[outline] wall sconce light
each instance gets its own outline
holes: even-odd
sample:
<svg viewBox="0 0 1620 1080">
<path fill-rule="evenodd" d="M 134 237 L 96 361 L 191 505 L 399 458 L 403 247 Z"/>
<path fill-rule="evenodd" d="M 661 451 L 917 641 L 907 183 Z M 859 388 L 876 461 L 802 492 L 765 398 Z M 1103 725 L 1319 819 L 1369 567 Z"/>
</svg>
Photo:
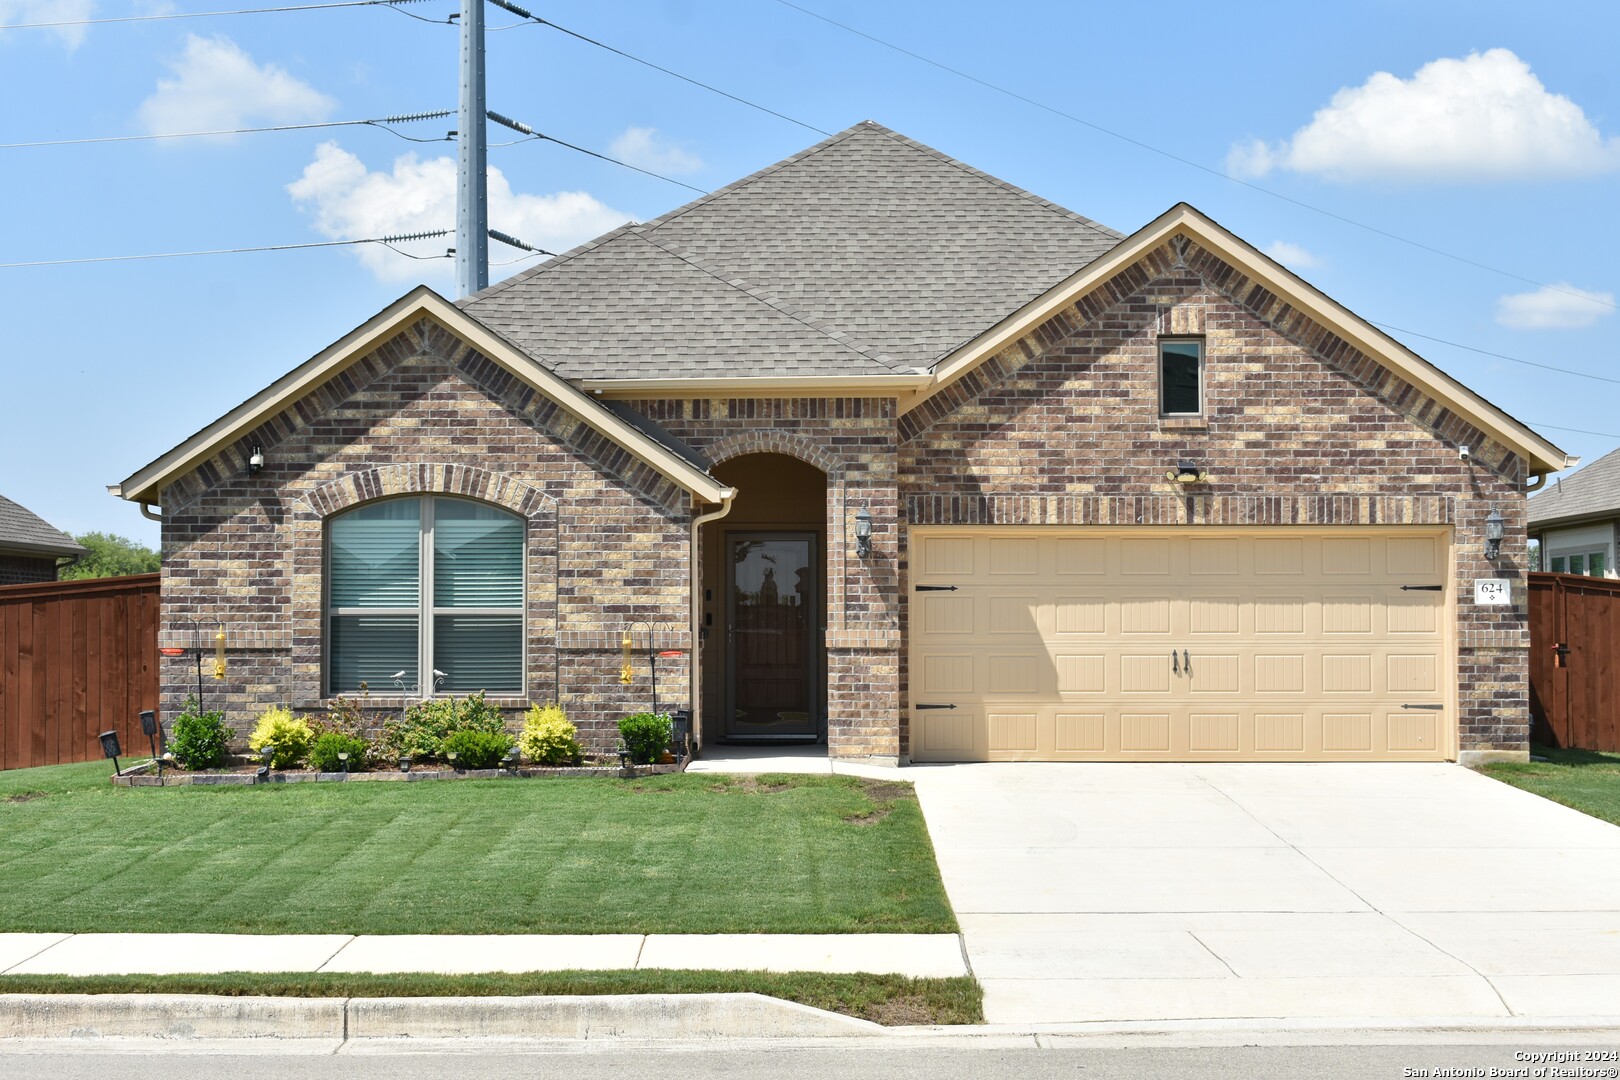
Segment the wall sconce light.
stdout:
<svg viewBox="0 0 1620 1080">
<path fill-rule="evenodd" d="M 117 759 L 122 753 L 117 730 L 110 730 L 100 734 L 99 739 L 105 758 L 113 760 L 115 767 L 115 775 L 121 775 L 121 768 Z"/>
<path fill-rule="evenodd" d="M 1485 536 L 1486 542 L 1485 553 L 1487 560 L 1495 560 L 1499 557 L 1501 544 L 1504 537 L 1504 519 L 1494 506 L 1486 519 L 1485 526 Z"/>
<path fill-rule="evenodd" d="M 264 454 L 260 445 L 254 444 L 248 461 L 248 465 L 250 474 L 257 474 L 264 468 Z"/>
<path fill-rule="evenodd" d="M 872 518 L 867 508 L 863 505 L 855 516 L 855 523 L 856 555 L 860 558 L 866 558 L 871 553 Z"/>
<path fill-rule="evenodd" d="M 1197 465 L 1192 463 L 1179 463 L 1176 467 L 1165 474 L 1166 479 L 1181 484 L 1189 484 L 1206 482 L 1208 478 L 1208 472 Z"/>
</svg>

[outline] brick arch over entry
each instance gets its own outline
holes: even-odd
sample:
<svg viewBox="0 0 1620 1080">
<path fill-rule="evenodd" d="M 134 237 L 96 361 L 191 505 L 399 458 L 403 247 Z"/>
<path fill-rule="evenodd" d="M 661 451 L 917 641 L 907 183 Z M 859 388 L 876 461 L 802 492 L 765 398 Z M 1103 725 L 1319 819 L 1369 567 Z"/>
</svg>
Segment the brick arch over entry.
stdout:
<svg viewBox="0 0 1620 1080">
<path fill-rule="evenodd" d="M 292 565 L 291 630 L 294 706 L 309 709 L 320 708 L 324 692 L 325 588 L 325 535 L 328 521 L 336 514 L 384 497 L 445 495 L 478 500 L 511 512 L 525 520 L 525 592 L 526 692 L 511 700 L 490 699 L 496 704 L 518 707 L 534 700 L 554 700 L 558 676 L 557 639 L 557 589 L 559 534 L 559 500 L 542 489 L 508 474 L 465 465 L 421 462 L 356 469 L 328 480 L 299 499 L 291 516 L 290 560 Z M 397 707 L 401 703 L 373 693 L 371 707 Z"/>
<path fill-rule="evenodd" d="M 830 480 L 842 470 L 842 462 L 832 456 L 823 448 L 810 440 L 795 434 L 768 429 L 743 432 L 726 437 L 707 448 L 706 453 L 713 465 L 718 465 L 733 458 L 756 453 L 776 453 L 791 457 L 812 465 L 828 475 Z"/>
</svg>

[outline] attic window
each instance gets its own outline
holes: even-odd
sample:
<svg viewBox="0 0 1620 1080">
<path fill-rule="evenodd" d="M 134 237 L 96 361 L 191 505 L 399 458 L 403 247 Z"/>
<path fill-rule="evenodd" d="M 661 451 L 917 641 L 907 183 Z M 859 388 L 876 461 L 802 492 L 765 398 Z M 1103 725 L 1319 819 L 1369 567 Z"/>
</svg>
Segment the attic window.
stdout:
<svg viewBox="0 0 1620 1080">
<path fill-rule="evenodd" d="M 1160 415 L 1164 417 L 1194 417 L 1203 415 L 1203 338 L 1160 338 L 1159 343 Z"/>
</svg>

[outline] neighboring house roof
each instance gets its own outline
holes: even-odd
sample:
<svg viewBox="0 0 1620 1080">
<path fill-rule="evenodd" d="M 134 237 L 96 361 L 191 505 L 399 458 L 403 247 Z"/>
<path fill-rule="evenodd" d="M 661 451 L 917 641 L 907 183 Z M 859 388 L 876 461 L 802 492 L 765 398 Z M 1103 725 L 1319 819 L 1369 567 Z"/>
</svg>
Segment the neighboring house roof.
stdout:
<svg viewBox="0 0 1620 1080">
<path fill-rule="evenodd" d="M 1123 235 L 868 121 L 650 222 L 622 228 L 461 301 L 461 306 L 565 378 L 580 380 L 914 375 L 1117 244 Z"/>
<path fill-rule="evenodd" d="M 1571 520 L 1605 517 L 1620 517 L 1620 450 L 1615 450 L 1566 477 L 1551 483 L 1528 500 L 1528 524 L 1533 527 Z"/>
<path fill-rule="evenodd" d="M 469 317 L 428 287 L 419 286 L 332 345 L 190 438 L 108 490 L 117 497 L 144 503 L 157 503 L 164 487 L 343 370 L 424 316 L 431 317 L 470 346 L 686 490 L 706 502 L 717 503 L 734 495 L 733 490 L 712 477 L 690 452 L 675 449 L 646 429 L 650 421 L 632 424 L 601 401 L 556 376 L 507 341 Z"/>
<path fill-rule="evenodd" d="M 0 495 L 0 551 L 9 554 L 37 555 L 41 557 L 71 557 L 83 554 L 85 549 L 65 533 L 57 529 L 21 505 Z"/>
</svg>

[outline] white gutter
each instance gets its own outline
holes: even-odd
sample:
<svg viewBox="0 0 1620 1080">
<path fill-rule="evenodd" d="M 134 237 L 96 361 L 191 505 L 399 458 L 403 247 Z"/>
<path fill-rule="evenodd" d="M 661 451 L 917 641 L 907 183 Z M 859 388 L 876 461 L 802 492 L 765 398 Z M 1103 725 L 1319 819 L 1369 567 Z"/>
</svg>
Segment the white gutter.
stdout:
<svg viewBox="0 0 1620 1080">
<path fill-rule="evenodd" d="M 691 522 L 689 558 L 690 568 L 690 660 L 689 668 L 690 704 L 692 715 L 692 738 L 694 746 L 701 744 L 702 720 L 700 650 L 702 609 L 700 590 L 701 555 L 699 545 L 699 530 L 702 525 L 725 517 L 731 512 L 733 501 L 738 493 L 735 488 L 727 488 L 722 494 L 721 505 L 718 510 L 694 517 Z"/>
<path fill-rule="evenodd" d="M 139 506 L 141 514 L 148 519 L 161 523 L 163 519 L 161 508 L 153 509 L 155 504 L 145 501 L 140 501 Z"/>
</svg>

